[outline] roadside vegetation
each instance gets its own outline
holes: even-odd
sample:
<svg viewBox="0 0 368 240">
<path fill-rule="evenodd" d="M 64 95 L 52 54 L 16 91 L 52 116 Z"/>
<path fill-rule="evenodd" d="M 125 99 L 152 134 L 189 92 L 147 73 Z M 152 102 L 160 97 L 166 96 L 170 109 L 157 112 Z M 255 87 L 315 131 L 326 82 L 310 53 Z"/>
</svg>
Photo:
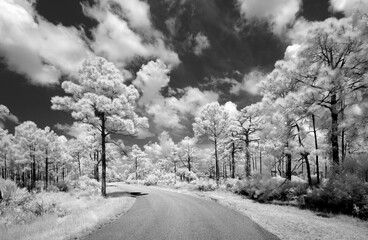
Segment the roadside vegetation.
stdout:
<svg viewBox="0 0 368 240">
<path fill-rule="evenodd" d="M 18 188 L 14 181 L 0 179 L 0 189 L 3 197 L 0 203 L 0 239 L 5 240 L 28 239 L 68 239 L 81 236 L 95 229 L 102 224 L 106 223 L 115 217 L 125 212 L 131 207 L 134 202 L 134 198 L 125 197 L 113 198 L 104 198 L 100 196 L 100 184 L 95 180 L 84 176 L 75 181 L 60 182 L 50 186 L 47 192 L 42 190 L 29 192 L 24 188 Z"/>
</svg>

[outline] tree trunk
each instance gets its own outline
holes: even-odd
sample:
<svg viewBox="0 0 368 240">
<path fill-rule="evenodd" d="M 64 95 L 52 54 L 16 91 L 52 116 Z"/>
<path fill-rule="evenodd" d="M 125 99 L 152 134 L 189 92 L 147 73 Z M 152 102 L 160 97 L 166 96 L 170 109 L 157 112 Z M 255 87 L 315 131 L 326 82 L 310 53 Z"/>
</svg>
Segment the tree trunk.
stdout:
<svg viewBox="0 0 368 240">
<path fill-rule="evenodd" d="M 332 94 L 331 99 L 331 137 L 332 157 L 332 168 L 333 173 L 339 173 L 339 155 L 338 130 L 338 119 L 337 100 L 337 96 L 336 94 Z"/>
<path fill-rule="evenodd" d="M 136 156 L 135 161 L 135 175 L 137 181 L 138 179 L 138 159 Z"/>
<path fill-rule="evenodd" d="M 232 145 L 231 160 L 231 178 L 235 178 L 235 144 L 233 141 Z"/>
<path fill-rule="evenodd" d="M 77 153 L 78 168 L 79 172 L 79 176 L 82 176 L 81 168 L 80 153 Z"/>
<path fill-rule="evenodd" d="M 188 153 L 187 159 L 188 167 L 188 171 L 191 171 L 191 158 L 189 152 Z"/>
<path fill-rule="evenodd" d="M 47 190 L 48 186 L 48 153 L 46 149 L 45 167 L 45 181 L 44 179 L 45 183 L 45 190 Z"/>
<path fill-rule="evenodd" d="M 260 155 L 260 173 L 262 176 L 262 153 L 261 149 L 259 153 Z"/>
<path fill-rule="evenodd" d="M 101 154 L 102 168 L 101 185 L 101 193 L 103 197 L 106 197 L 106 138 L 105 121 L 106 121 L 104 113 L 101 113 L 101 118 L 100 116 L 101 124 L 101 143 L 102 149 Z"/>
<path fill-rule="evenodd" d="M 215 172 L 216 184 L 219 185 L 219 170 L 218 159 L 217 144 L 217 139 L 215 136 Z"/>
<path fill-rule="evenodd" d="M 251 164 L 250 159 L 249 144 L 250 140 L 249 142 L 249 134 L 246 134 L 245 137 L 246 137 L 245 142 L 246 159 L 245 166 L 245 170 L 246 176 L 248 179 L 251 175 Z"/>
<path fill-rule="evenodd" d="M 36 160 L 34 155 L 32 155 L 33 160 L 32 165 L 31 181 L 31 189 L 34 189 L 35 188 L 36 180 Z"/>
<path fill-rule="evenodd" d="M 176 184 L 176 180 L 177 170 L 176 165 L 176 161 L 172 162 L 174 163 L 174 184 Z"/>
<path fill-rule="evenodd" d="M 315 149 L 318 150 L 318 146 L 316 130 L 315 122 L 315 118 L 314 114 L 312 114 L 313 128 L 314 135 Z M 320 183 L 320 179 L 319 166 L 319 157 L 317 153 L 315 159 L 317 171 L 317 185 L 321 184 Z"/>
<path fill-rule="evenodd" d="M 306 153 L 302 153 L 302 157 L 304 158 L 306 164 L 307 174 L 308 182 L 309 186 L 312 186 L 312 182 L 311 175 L 310 165 L 308 157 L 308 154 Z"/>
<path fill-rule="evenodd" d="M 7 156 L 5 153 L 4 158 L 4 178 L 6 181 L 7 177 Z"/>
</svg>

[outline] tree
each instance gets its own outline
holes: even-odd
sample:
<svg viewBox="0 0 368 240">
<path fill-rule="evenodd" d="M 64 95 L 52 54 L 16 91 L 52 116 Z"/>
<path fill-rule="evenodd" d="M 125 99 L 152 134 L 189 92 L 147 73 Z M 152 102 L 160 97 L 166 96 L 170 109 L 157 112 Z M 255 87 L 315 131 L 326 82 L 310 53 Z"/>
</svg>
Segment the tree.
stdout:
<svg viewBox="0 0 368 240">
<path fill-rule="evenodd" d="M 210 141 L 214 143 L 215 157 L 215 173 L 216 183 L 219 184 L 219 177 L 220 175 L 219 170 L 218 147 L 219 141 L 225 137 L 227 133 L 228 125 L 228 121 L 229 117 L 227 112 L 218 102 L 214 102 L 206 105 L 202 107 L 200 112 L 200 116 L 195 118 L 195 123 L 193 123 L 193 129 L 196 137 L 202 136 L 207 136 Z"/>
<path fill-rule="evenodd" d="M 9 178 L 9 173 L 8 171 L 9 167 L 9 163 L 12 159 L 13 154 L 15 150 L 14 147 L 14 137 L 11 133 L 10 135 L 7 130 L 4 130 L 0 128 L 0 159 L 4 161 L 2 163 L 2 167 L 1 176 L 5 179 Z"/>
<path fill-rule="evenodd" d="M 101 192 L 102 196 L 106 196 L 106 137 L 113 134 L 128 135 L 136 135 L 140 128 L 148 127 L 148 122 L 146 118 L 139 117 L 135 112 L 136 106 L 136 102 L 140 94 L 133 85 L 126 86 L 123 77 L 120 72 L 114 65 L 103 58 L 99 57 L 95 57 L 85 61 L 79 71 L 79 76 L 75 82 L 69 81 L 62 82 L 62 87 L 66 93 L 72 95 L 63 97 L 57 96 L 52 98 L 52 109 L 71 112 L 72 117 L 78 121 L 88 124 L 99 131 L 101 136 L 101 161 L 102 165 Z"/>
<path fill-rule="evenodd" d="M 39 136 L 38 132 L 39 130 L 37 126 L 34 122 L 30 121 L 26 121 L 16 127 L 15 126 L 15 131 L 14 135 L 22 158 L 26 159 L 24 165 L 30 164 L 31 168 L 31 180 L 30 189 L 34 189 L 36 180 L 36 171 L 37 157 L 39 154 L 39 147 L 38 149 L 39 141 Z M 23 183 L 25 183 L 25 173 L 23 168 Z"/>
<path fill-rule="evenodd" d="M 315 103 L 329 111 L 330 115 L 330 131 L 331 153 L 334 173 L 339 172 L 340 158 L 340 151 L 339 136 L 341 135 L 342 160 L 345 154 L 344 142 L 345 130 L 341 123 L 344 121 L 344 112 L 347 105 L 354 103 L 363 90 L 368 88 L 368 82 L 365 75 L 368 70 L 368 37 L 366 32 L 354 26 L 352 19 L 343 19 L 339 20 L 332 18 L 322 23 L 318 24 L 308 32 L 302 44 L 298 54 L 299 64 L 297 70 L 299 76 L 297 80 L 303 84 L 309 87 L 310 90 L 308 94 Z"/>
<path fill-rule="evenodd" d="M 254 138 L 254 134 L 261 129 L 260 126 L 260 119 L 246 107 L 247 108 L 243 108 L 236 118 L 232 122 L 232 132 L 234 133 L 234 137 L 243 142 L 244 142 L 244 148 L 246 157 L 245 160 L 245 171 L 246 177 L 250 177 L 251 173 L 250 150 L 250 143 L 257 141 L 260 139 Z"/>
<path fill-rule="evenodd" d="M 186 166 L 189 172 L 193 170 L 193 158 L 195 154 L 194 154 L 196 150 L 195 143 L 196 145 L 197 139 L 195 138 L 191 138 L 187 136 L 183 139 L 183 140 L 179 142 L 178 147 L 178 155 L 179 159 L 183 162 L 184 166 Z"/>
</svg>

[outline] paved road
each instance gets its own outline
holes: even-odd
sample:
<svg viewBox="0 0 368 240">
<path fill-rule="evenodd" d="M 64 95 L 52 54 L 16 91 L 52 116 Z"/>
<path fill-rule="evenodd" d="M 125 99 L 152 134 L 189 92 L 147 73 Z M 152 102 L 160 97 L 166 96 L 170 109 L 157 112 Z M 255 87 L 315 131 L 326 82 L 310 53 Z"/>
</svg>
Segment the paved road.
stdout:
<svg viewBox="0 0 368 240">
<path fill-rule="evenodd" d="M 118 197 L 123 195 L 130 194 L 137 198 L 132 208 L 119 219 L 97 231 L 87 236 L 85 240 L 161 240 L 230 240 L 244 240 L 279 239 L 262 228 L 245 216 L 232 210 L 222 206 L 215 202 L 151 187 L 138 186 L 134 185 L 117 184 L 114 189 L 110 194 L 111 197 Z"/>
</svg>

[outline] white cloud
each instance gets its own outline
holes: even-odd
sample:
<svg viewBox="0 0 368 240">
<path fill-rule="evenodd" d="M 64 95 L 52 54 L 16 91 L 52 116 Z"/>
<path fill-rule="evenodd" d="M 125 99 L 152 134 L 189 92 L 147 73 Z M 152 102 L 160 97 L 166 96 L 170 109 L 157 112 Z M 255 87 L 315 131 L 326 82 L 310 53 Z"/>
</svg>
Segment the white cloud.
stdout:
<svg viewBox="0 0 368 240">
<path fill-rule="evenodd" d="M 184 89 L 185 93 L 181 98 L 170 97 L 165 99 L 167 104 L 183 114 L 189 114 L 194 116 L 198 116 L 200 112 L 200 108 L 205 105 L 207 104 L 218 100 L 219 96 L 218 94 L 211 91 L 202 91 L 197 88 L 189 87 L 188 87 Z"/>
<path fill-rule="evenodd" d="M 160 59 L 156 61 L 151 61 L 145 65 L 143 65 L 137 74 L 137 78 L 132 83 L 141 90 L 143 94 L 139 101 L 141 105 L 154 102 L 163 96 L 159 93 L 161 89 L 167 86 L 170 80 L 168 74 L 170 70 L 168 68 Z"/>
<path fill-rule="evenodd" d="M 189 115 L 197 116 L 201 107 L 206 104 L 218 100 L 219 96 L 218 94 L 211 91 L 202 91 L 197 88 L 189 87 L 175 91 L 171 89 L 171 92 L 180 92 L 181 97 L 164 97 L 161 93 L 162 89 L 168 86 L 170 79 L 168 75 L 170 70 L 162 61 L 159 60 L 155 61 L 151 61 L 145 65 L 143 65 L 137 74 L 137 78 L 133 82 L 133 84 L 142 91 L 142 95 L 139 100 L 139 104 L 145 107 L 148 114 L 152 115 L 153 121 L 157 126 L 165 128 L 176 128 L 181 129 L 185 127 L 181 123 L 182 119 Z"/>
<path fill-rule="evenodd" d="M 123 10 L 125 14 L 129 21 L 129 24 L 134 28 L 151 28 L 150 12 L 150 8 L 148 4 L 146 2 L 138 0 L 111 0 L 109 1 L 118 3 Z"/>
<path fill-rule="evenodd" d="M 10 69 L 25 75 L 30 79 L 32 83 L 44 85 L 57 84 L 61 74 L 75 74 L 79 65 L 90 52 L 81 38 L 81 33 L 76 29 L 72 27 L 67 28 L 61 25 L 55 25 L 48 22 L 36 13 L 31 4 L 25 0 L 5 0 L 0 2 L 1 11 L 0 18 L 0 55 L 3 56 Z"/>
<path fill-rule="evenodd" d="M 149 6 L 144 2 L 136 0 L 103 0 L 100 5 L 90 6 L 84 6 L 84 10 L 85 14 L 99 21 L 99 25 L 93 30 L 95 40 L 91 45 L 96 54 L 104 56 L 115 63 L 120 67 L 124 67 L 126 63 L 132 60 L 137 56 L 146 57 L 144 58 L 153 57 L 159 58 L 172 67 L 180 63 L 179 56 L 165 45 L 165 38 L 160 32 L 153 28 L 150 19 Z M 122 11 L 121 13 L 115 13 L 119 10 L 112 10 L 109 4 L 113 2 L 120 4 Z M 123 20 L 125 15 L 128 20 Z M 141 31 L 135 31 L 136 28 Z"/>
<path fill-rule="evenodd" d="M 197 55 L 201 55 L 203 51 L 204 50 L 209 48 L 210 47 L 210 43 L 207 37 L 203 33 L 199 32 L 194 38 L 195 44 L 193 49 L 195 54 Z"/>
<path fill-rule="evenodd" d="M 7 107 L 1 104 L 0 105 L 0 128 L 3 128 L 4 126 L 4 122 L 7 121 L 7 120 L 15 123 L 19 123 L 19 119 L 13 114 L 11 113 Z"/>
<path fill-rule="evenodd" d="M 243 79 L 241 83 L 235 82 L 230 90 L 230 93 L 234 94 L 238 94 L 242 91 L 244 91 L 254 95 L 258 95 L 259 93 L 259 83 L 265 76 L 266 75 L 258 70 L 254 70 L 244 75 Z"/>
<path fill-rule="evenodd" d="M 66 124 L 62 124 L 58 123 L 54 125 L 55 128 L 61 131 L 69 136 L 76 138 L 80 138 L 82 139 L 91 136 L 91 130 L 90 126 L 86 125 L 86 124 L 74 122 L 72 125 Z"/>
<path fill-rule="evenodd" d="M 227 112 L 228 113 L 230 118 L 232 119 L 236 119 L 236 118 L 239 113 L 239 111 L 237 109 L 237 105 L 234 103 L 230 101 L 229 101 L 224 104 L 224 108 Z"/>
<path fill-rule="evenodd" d="M 140 129 L 137 136 L 138 139 L 144 139 L 155 136 L 156 135 L 148 130 L 149 129 L 143 128 L 145 129 Z"/>
<path fill-rule="evenodd" d="M 366 0 L 330 0 L 330 4 L 332 12 L 333 11 L 337 11 L 344 12 L 344 13 L 346 16 L 350 16 L 357 12 L 364 13 L 362 14 L 368 13 L 368 1 Z"/>
<path fill-rule="evenodd" d="M 283 33 L 287 25 L 293 22 L 297 13 L 300 9 L 303 0 L 261 0 L 263 1 L 255 0 L 238 0 L 240 11 L 246 19 L 251 20 L 267 20 L 271 24 L 272 30 L 275 34 L 279 35 Z"/>
</svg>

